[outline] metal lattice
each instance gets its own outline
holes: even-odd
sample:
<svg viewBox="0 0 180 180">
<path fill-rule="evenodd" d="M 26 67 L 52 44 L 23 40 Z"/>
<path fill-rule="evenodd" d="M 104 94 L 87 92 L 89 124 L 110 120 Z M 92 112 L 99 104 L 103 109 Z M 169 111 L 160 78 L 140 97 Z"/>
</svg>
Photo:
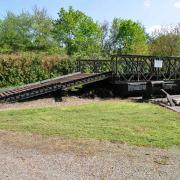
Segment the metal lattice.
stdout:
<svg viewBox="0 0 180 180">
<path fill-rule="evenodd" d="M 79 71 L 83 72 L 98 73 L 107 72 L 112 71 L 115 77 L 122 81 L 148 81 L 165 80 L 163 81 L 172 80 L 179 80 L 180 78 L 180 57 L 163 57 L 151 56 L 129 55 L 113 55 L 111 59 L 112 60 L 79 60 L 78 62 L 79 66 Z M 157 68 L 154 66 L 155 62 L 155 60 L 161 60 L 162 62 L 162 68 Z"/>
</svg>

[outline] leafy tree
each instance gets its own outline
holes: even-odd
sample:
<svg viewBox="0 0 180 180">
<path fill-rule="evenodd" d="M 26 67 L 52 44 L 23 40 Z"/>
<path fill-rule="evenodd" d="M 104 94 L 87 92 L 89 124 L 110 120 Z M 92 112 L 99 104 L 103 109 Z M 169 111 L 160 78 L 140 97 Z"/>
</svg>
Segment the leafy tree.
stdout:
<svg viewBox="0 0 180 180">
<path fill-rule="evenodd" d="M 33 15 L 27 12 L 23 12 L 18 15 L 16 15 L 12 12 L 8 12 L 6 16 L 2 22 L 0 24 L 0 51 L 3 52 L 8 52 L 27 51 L 32 50 L 49 51 L 53 50 L 54 51 L 58 50 L 58 45 L 56 41 L 54 39 L 52 34 L 53 26 L 53 21 L 48 17 L 47 13 L 45 9 L 39 10 L 36 6 L 33 11 Z"/>
<path fill-rule="evenodd" d="M 101 25 L 102 36 L 101 39 L 102 37 L 101 42 L 101 48 L 104 56 L 108 55 L 109 46 L 108 41 L 109 27 L 109 23 L 106 21 L 104 21 Z"/>
<path fill-rule="evenodd" d="M 175 26 L 177 27 L 170 27 L 172 28 L 164 27 L 160 30 L 158 32 L 154 32 L 153 35 L 153 37 L 151 37 L 150 46 L 150 52 L 152 55 L 165 56 L 179 56 L 180 54 L 180 25 Z"/>
<path fill-rule="evenodd" d="M 75 10 L 71 7 L 70 6 L 68 11 L 67 11 L 63 8 L 61 8 L 58 14 L 59 16 L 57 20 L 55 20 L 55 36 L 59 43 L 61 47 L 65 47 L 68 55 L 72 55 L 76 53 L 85 54 L 89 54 L 98 53 L 100 52 L 100 48 L 101 38 L 102 34 L 100 26 L 96 23 L 91 18 L 87 16 L 82 12 L 78 10 Z"/>
<path fill-rule="evenodd" d="M 111 52 L 125 54 L 146 54 L 148 49 L 147 46 L 147 39 L 144 28 L 142 26 L 140 23 L 133 22 L 132 20 L 125 20 L 117 18 L 115 18 L 110 29 L 109 45 Z"/>
<path fill-rule="evenodd" d="M 13 51 L 24 50 L 28 47 L 31 46 L 31 36 L 30 32 L 31 28 L 31 18 L 29 13 L 22 12 L 20 15 L 16 15 L 10 12 L 8 12 L 5 18 L 2 22 L 0 28 L 0 45 L 1 51 L 5 50 L 6 51 Z"/>
<path fill-rule="evenodd" d="M 53 38 L 52 32 L 54 27 L 53 26 L 53 22 L 48 15 L 46 10 L 45 9 L 39 10 L 36 6 L 33 10 L 32 21 L 32 31 L 31 29 L 32 37 L 32 49 L 39 50 L 44 50 L 46 51 L 52 48 L 56 48 L 58 46 L 56 42 Z"/>
</svg>

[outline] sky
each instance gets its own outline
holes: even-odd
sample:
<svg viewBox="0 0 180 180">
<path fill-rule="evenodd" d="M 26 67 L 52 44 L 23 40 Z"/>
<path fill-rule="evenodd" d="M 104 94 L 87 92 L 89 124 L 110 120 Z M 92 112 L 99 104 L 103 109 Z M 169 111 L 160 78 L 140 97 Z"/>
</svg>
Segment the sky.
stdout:
<svg viewBox="0 0 180 180">
<path fill-rule="evenodd" d="M 7 11 L 11 11 L 15 13 L 19 13 L 23 10 L 27 11 L 31 11 L 35 5 L 40 8 L 45 8 L 50 16 L 55 19 L 57 18 L 57 13 L 61 7 L 67 8 L 72 5 L 75 9 L 83 11 L 87 15 L 92 17 L 96 21 L 101 22 L 105 21 L 112 22 L 113 18 L 117 17 L 125 19 L 130 19 L 141 22 L 145 27 L 147 32 L 151 33 L 154 30 L 166 25 L 172 25 L 180 23 L 180 0 L 0 0 L 0 18 L 2 19 L 5 15 Z"/>
</svg>

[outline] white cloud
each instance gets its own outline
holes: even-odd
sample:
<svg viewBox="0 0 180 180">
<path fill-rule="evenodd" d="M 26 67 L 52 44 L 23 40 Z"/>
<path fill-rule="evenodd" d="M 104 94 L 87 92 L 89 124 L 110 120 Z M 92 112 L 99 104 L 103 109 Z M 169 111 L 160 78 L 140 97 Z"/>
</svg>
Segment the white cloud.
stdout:
<svg viewBox="0 0 180 180">
<path fill-rule="evenodd" d="M 150 34 L 151 34 L 156 31 L 158 31 L 162 29 L 162 26 L 160 25 L 154 25 L 146 29 L 146 32 Z"/>
<path fill-rule="evenodd" d="M 180 1 L 176 1 L 174 4 L 174 5 L 176 8 L 180 9 Z"/>
<path fill-rule="evenodd" d="M 151 6 L 151 0 L 144 0 L 144 6 L 149 7 Z"/>
</svg>

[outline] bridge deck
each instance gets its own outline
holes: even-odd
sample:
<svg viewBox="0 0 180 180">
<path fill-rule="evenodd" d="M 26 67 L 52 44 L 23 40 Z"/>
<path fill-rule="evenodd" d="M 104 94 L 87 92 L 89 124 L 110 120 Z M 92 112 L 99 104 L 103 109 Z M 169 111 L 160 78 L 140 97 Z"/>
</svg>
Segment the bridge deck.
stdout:
<svg viewBox="0 0 180 180">
<path fill-rule="evenodd" d="M 0 94 L 0 101 L 9 101 L 13 102 L 14 101 L 18 101 L 34 97 L 44 94 L 45 94 L 59 90 L 65 90 L 71 88 L 71 87 L 81 85 L 88 84 L 93 82 L 100 81 L 110 78 L 112 74 L 111 72 L 108 72 L 104 73 L 94 73 L 90 74 L 84 73 L 77 73 L 71 74 L 64 76 L 58 77 L 53 79 L 49 79 L 44 81 L 39 82 L 30 84 L 20 87 L 5 91 L 1 93 Z"/>
</svg>

